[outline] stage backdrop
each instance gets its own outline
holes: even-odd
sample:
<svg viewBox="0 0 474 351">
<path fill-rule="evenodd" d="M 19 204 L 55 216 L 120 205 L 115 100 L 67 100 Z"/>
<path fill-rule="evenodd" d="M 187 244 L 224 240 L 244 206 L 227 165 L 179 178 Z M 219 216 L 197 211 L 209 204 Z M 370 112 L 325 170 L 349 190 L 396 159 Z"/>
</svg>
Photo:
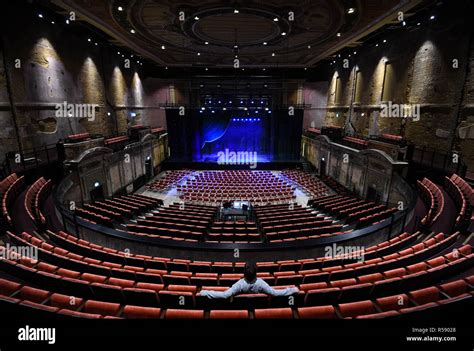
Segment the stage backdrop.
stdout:
<svg viewBox="0 0 474 351">
<path fill-rule="evenodd" d="M 244 111 L 229 111 L 217 110 L 213 113 L 209 110 L 205 111 L 195 110 L 187 110 L 185 116 L 180 116 L 178 110 L 171 109 L 167 111 L 167 121 L 171 159 L 175 161 L 218 162 L 221 155 L 226 154 L 246 152 L 256 157 L 258 162 L 289 161 L 299 160 L 302 130 L 303 110 L 295 110 L 294 116 L 289 116 L 287 110 L 274 110 L 270 113 L 261 110 L 257 113 Z"/>
</svg>

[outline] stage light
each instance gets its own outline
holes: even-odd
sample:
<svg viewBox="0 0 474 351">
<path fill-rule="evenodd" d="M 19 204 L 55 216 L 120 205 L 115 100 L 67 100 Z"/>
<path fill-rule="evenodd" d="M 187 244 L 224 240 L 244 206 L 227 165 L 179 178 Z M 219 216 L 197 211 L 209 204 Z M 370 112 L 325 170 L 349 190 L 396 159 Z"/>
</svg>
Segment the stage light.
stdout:
<svg viewBox="0 0 474 351">
<path fill-rule="evenodd" d="M 404 26 L 406 26 L 406 21 L 403 21 L 402 24 Z"/>
<path fill-rule="evenodd" d="M 122 12 L 123 11 L 123 7 L 119 6 L 117 8 L 118 11 Z"/>
<path fill-rule="evenodd" d="M 88 38 L 88 42 L 91 42 L 91 40 L 92 39 Z"/>
<path fill-rule="evenodd" d="M 67 24 L 71 24 L 70 23 L 69 19 L 66 19 L 65 23 Z"/>
<path fill-rule="evenodd" d="M 273 20 L 273 21 L 278 22 L 279 20 L 279 19 L 275 17 Z"/>
<path fill-rule="evenodd" d="M 337 37 L 341 37 L 342 34 L 339 32 L 335 35 L 337 35 Z"/>
<path fill-rule="evenodd" d="M 263 45 L 267 45 L 268 43 L 267 42 L 263 42 Z"/>
<path fill-rule="evenodd" d="M 352 7 L 348 9 L 347 12 L 349 14 L 351 14 L 355 12 L 355 8 L 352 8 Z"/>
<path fill-rule="evenodd" d="M 262 99 L 261 104 L 264 104 L 264 101 Z"/>
<path fill-rule="evenodd" d="M 281 34 L 282 36 L 286 36 L 287 33 L 286 32 L 282 32 Z"/>
<path fill-rule="evenodd" d="M 258 112 L 260 111 L 255 111 L 256 114 L 260 113 Z"/>
<path fill-rule="evenodd" d="M 269 108 L 267 107 L 264 109 L 267 111 L 269 111 Z"/>
<path fill-rule="evenodd" d="M 100 186 L 100 183 L 96 181 L 94 184 L 95 189 L 96 188 Z"/>
<path fill-rule="evenodd" d="M 41 13 L 39 14 L 38 15 L 39 18 L 43 18 L 43 16 Z"/>
<path fill-rule="evenodd" d="M 430 20 L 434 20 L 435 18 L 435 16 L 433 14 L 430 18 Z"/>
<path fill-rule="evenodd" d="M 200 113 L 202 114 L 203 112 L 201 109 Z"/>
<path fill-rule="evenodd" d="M 241 99 L 240 104 L 243 104 L 243 101 Z"/>
<path fill-rule="evenodd" d="M 209 45 L 209 41 L 208 43 L 206 40 L 205 45 Z"/>
<path fill-rule="evenodd" d="M 232 104 L 232 101 L 230 99 L 228 103 L 231 104 Z"/>
<path fill-rule="evenodd" d="M 205 107 L 203 107 L 200 109 L 204 111 L 205 109 Z"/>
<path fill-rule="evenodd" d="M 219 104 L 223 103 L 219 100 L 218 103 Z"/>
<path fill-rule="evenodd" d="M 223 109 L 223 111 L 226 111 L 227 110 L 225 106 Z"/>
<path fill-rule="evenodd" d="M 194 19 L 197 21 L 199 20 L 199 17 L 197 16 L 196 15 Z"/>
<path fill-rule="evenodd" d="M 163 50 L 167 49 L 166 48 L 165 45 L 162 45 L 161 48 Z"/>
<path fill-rule="evenodd" d="M 239 12 L 239 10 L 238 9 L 234 9 L 234 14 L 238 14 Z"/>
<path fill-rule="evenodd" d="M 267 112 L 270 114 L 273 112 L 270 110 Z"/>
<path fill-rule="evenodd" d="M 252 99 L 251 104 L 254 104 L 254 101 Z"/>
<path fill-rule="evenodd" d="M 383 43 L 386 43 L 388 41 L 385 39 L 384 38 Z"/>
<path fill-rule="evenodd" d="M 132 29 L 129 31 L 133 34 L 135 34 L 135 30 L 133 29 Z"/>
</svg>

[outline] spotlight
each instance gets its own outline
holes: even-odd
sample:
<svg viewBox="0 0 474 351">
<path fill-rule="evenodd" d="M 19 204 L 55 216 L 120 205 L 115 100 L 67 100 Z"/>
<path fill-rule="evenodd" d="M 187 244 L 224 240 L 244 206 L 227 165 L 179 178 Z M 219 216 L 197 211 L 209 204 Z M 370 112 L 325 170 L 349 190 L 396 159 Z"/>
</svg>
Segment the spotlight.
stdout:
<svg viewBox="0 0 474 351">
<path fill-rule="evenodd" d="M 352 14 L 355 13 L 355 8 L 352 8 L 352 7 L 348 9 L 347 12 L 348 14 Z"/>
<path fill-rule="evenodd" d="M 266 106 L 265 111 L 269 111 L 269 108 L 267 107 Z"/>
<path fill-rule="evenodd" d="M 56 23 L 54 21 L 50 21 L 52 22 L 50 23 L 54 25 Z"/>
<path fill-rule="evenodd" d="M 95 186 L 96 188 L 100 186 L 100 183 L 96 181 L 94 184 L 94 188 Z"/>
<path fill-rule="evenodd" d="M 228 109 L 225 107 L 224 106 L 223 111 L 226 111 Z"/>
<path fill-rule="evenodd" d="M 386 43 L 388 41 L 385 39 L 384 38 L 383 43 Z"/>
<path fill-rule="evenodd" d="M 135 34 L 135 30 L 133 29 L 132 29 L 129 31 L 133 34 Z"/>
<path fill-rule="evenodd" d="M 436 18 L 433 14 L 430 18 L 430 20 L 434 20 Z"/>
<path fill-rule="evenodd" d="M 234 45 L 234 48 L 237 49 L 238 47 L 238 45 Z"/>
<path fill-rule="evenodd" d="M 196 54 L 199 56 L 202 54 L 199 52 Z"/>
<path fill-rule="evenodd" d="M 355 51 L 352 53 L 355 55 L 358 53 Z"/>
<path fill-rule="evenodd" d="M 278 22 L 279 20 L 279 19 L 275 17 L 273 20 L 274 22 Z"/>
<path fill-rule="evenodd" d="M 209 41 L 208 43 L 206 40 L 205 45 L 209 45 Z"/>
<path fill-rule="evenodd" d="M 194 19 L 197 21 L 199 20 L 199 17 L 197 16 L 196 15 Z"/>
<path fill-rule="evenodd" d="M 404 26 L 406 26 L 406 21 L 403 21 L 402 24 Z"/>
<path fill-rule="evenodd" d="M 69 19 L 66 19 L 65 23 L 67 24 L 71 24 L 70 23 Z"/>
<path fill-rule="evenodd" d="M 418 21 L 417 26 L 420 26 L 422 24 L 419 22 Z"/>
<path fill-rule="evenodd" d="M 282 32 L 281 34 L 282 36 L 286 36 L 287 33 L 286 32 Z"/>
<path fill-rule="evenodd" d="M 88 38 L 88 42 L 91 42 L 91 40 L 92 39 Z"/>
<path fill-rule="evenodd" d="M 203 107 L 200 109 L 204 111 L 205 109 L 205 107 Z"/>
<path fill-rule="evenodd" d="M 162 45 L 161 48 L 163 50 L 167 49 L 166 48 L 165 45 Z"/>
<path fill-rule="evenodd" d="M 238 14 L 239 12 L 239 10 L 238 9 L 234 9 L 234 14 Z"/>
<path fill-rule="evenodd" d="M 123 11 L 123 7 L 119 6 L 118 6 L 117 10 L 121 12 Z"/>
<path fill-rule="evenodd" d="M 39 14 L 38 15 L 39 18 L 43 18 L 43 16 L 41 13 Z"/>
<path fill-rule="evenodd" d="M 310 49 L 311 49 L 311 45 L 308 45 L 307 48 Z"/>
<path fill-rule="evenodd" d="M 263 42 L 263 45 L 267 45 L 268 43 L 267 42 Z"/>
<path fill-rule="evenodd" d="M 109 112 L 106 114 L 109 116 L 111 116 L 111 113 Z"/>
<path fill-rule="evenodd" d="M 272 57 L 276 56 L 275 55 L 275 53 L 272 53 Z"/>
<path fill-rule="evenodd" d="M 341 37 L 342 34 L 339 32 L 335 35 L 338 37 Z"/>
<path fill-rule="evenodd" d="M 380 45 L 378 43 L 374 46 L 378 47 Z"/>
</svg>

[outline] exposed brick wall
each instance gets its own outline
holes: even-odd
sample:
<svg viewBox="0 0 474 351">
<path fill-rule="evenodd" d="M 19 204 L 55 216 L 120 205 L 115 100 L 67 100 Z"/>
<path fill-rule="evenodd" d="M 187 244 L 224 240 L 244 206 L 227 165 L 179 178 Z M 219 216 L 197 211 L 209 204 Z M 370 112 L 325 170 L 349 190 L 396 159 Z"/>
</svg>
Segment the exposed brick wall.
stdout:
<svg viewBox="0 0 474 351">
<path fill-rule="evenodd" d="M 324 125 L 333 126 L 346 126 L 346 131 L 366 136 L 384 133 L 403 135 L 411 142 L 418 145 L 424 145 L 447 151 L 452 149 L 461 151 L 470 168 L 474 170 L 474 139 L 460 140 L 456 135 L 459 110 L 460 120 L 466 125 L 474 122 L 474 76 L 473 69 L 474 52 L 469 44 L 472 37 L 472 27 L 468 18 L 463 18 L 463 10 L 459 7 L 457 19 L 445 16 L 438 21 L 423 24 L 419 27 L 394 35 L 387 34 L 387 43 L 379 43 L 378 48 L 373 44 L 357 49 L 357 54 L 349 58 L 349 67 L 343 68 L 342 56 L 332 68 L 329 79 L 328 108 Z M 380 117 L 380 105 L 384 100 L 400 104 L 421 104 L 421 119 L 417 122 L 409 119 Z M 351 120 L 354 130 L 348 127 L 346 121 L 348 117 L 352 94 L 353 82 L 356 70 L 360 71 L 358 76 L 357 99 Z M 459 67 L 453 67 L 453 59 L 458 59 Z M 336 77 L 339 77 L 338 88 L 335 92 Z M 463 88 L 464 96 L 460 105 Z M 336 104 L 336 95 L 339 99 Z"/>
</svg>

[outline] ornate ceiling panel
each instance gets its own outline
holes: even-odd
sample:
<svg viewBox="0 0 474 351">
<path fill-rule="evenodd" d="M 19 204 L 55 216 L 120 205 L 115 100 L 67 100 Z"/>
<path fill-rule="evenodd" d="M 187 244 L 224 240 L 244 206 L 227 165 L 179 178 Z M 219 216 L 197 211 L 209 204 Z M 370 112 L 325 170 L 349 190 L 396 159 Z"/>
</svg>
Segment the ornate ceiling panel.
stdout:
<svg viewBox="0 0 474 351">
<path fill-rule="evenodd" d="M 219 67 L 232 66 L 236 57 L 242 65 L 257 67 L 307 67 L 327 57 L 334 52 L 376 29 L 384 23 L 393 19 L 400 10 L 406 11 L 418 4 L 418 0 L 270 0 L 224 1 L 206 0 L 53 0 L 56 4 L 68 10 L 74 10 L 85 20 L 102 30 L 130 49 L 165 66 L 214 66 Z"/>
</svg>

